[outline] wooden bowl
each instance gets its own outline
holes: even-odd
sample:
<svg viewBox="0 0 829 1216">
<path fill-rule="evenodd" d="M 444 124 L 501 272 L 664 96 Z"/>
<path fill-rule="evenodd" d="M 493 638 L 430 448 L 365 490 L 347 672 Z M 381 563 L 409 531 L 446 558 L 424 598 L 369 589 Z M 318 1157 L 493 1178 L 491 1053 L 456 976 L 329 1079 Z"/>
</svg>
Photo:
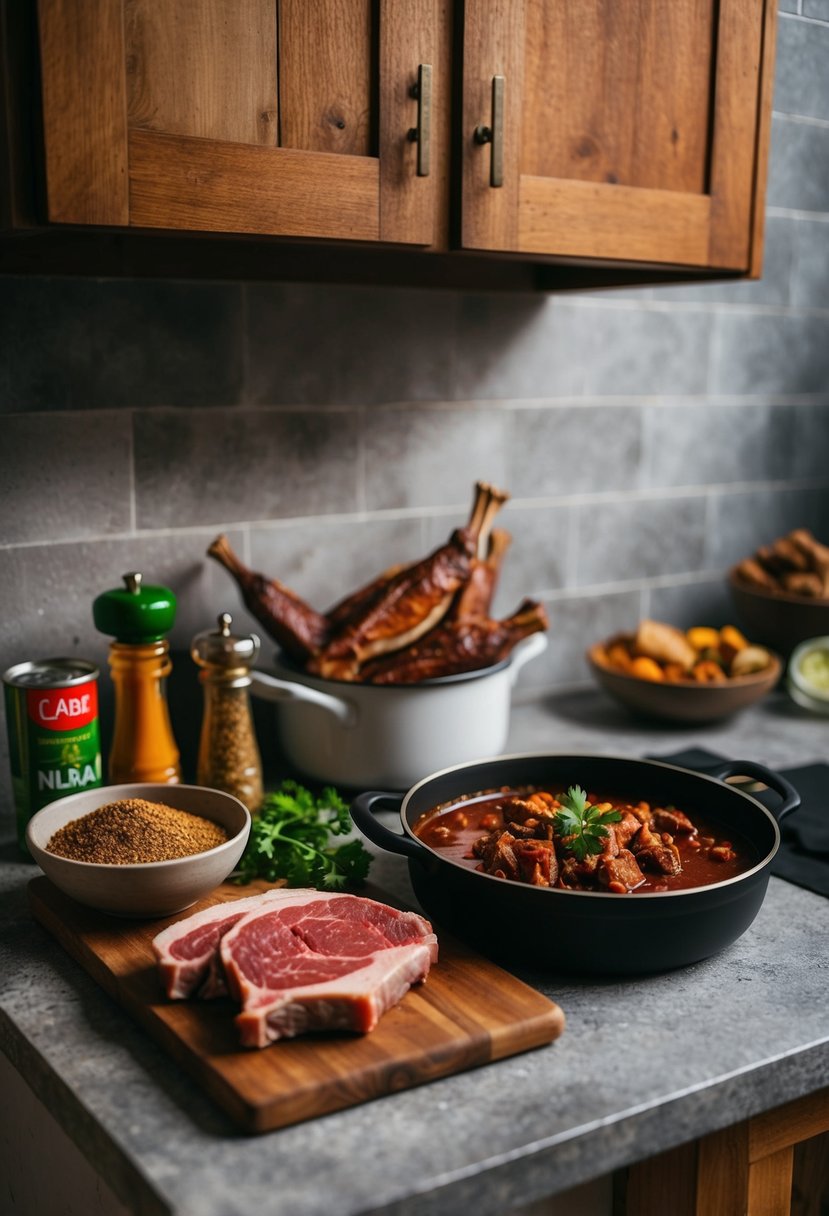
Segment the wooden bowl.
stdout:
<svg viewBox="0 0 829 1216">
<path fill-rule="evenodd" d="M 747 636 L 758 643 L 771 648 L 787 658 L 799 643 L 808 639 L 829 634 L 829 600 L 804 597 L 782 592 L 769 592 L 742 582 L 733 568 L 728 574 L 728 586 L 740 623 Z"/>
<path fill-rule="evenodd" d="M 631 633 L 620 633 L 602 643 L 597 643 L 587 651 L 586 658 L 596 680 L 608 694 L 638 714 L 665 721 L 699 723 L 716 721 L 727 717 L 762 699 L 775 687 L 783 671 L 782 660 L 774 653 L 769 667 L 759 672 L 718 683 L 704 684 L 689 680 L 657 682 L 624 673 L 609 664 L 603 656 L 607 648 L 617 642 L 630 642 L 635 635 Z"/>
<path fill-rule="evenodd" d="M 251 819 L 247 808 L 232 795 L 206 787 L 147 783 L 105 786 L 58 799 L 34 814 L 27 827 L 27 845 L 32 856 L 53 884 L 79 903 L 119 916 L 145 919 L 166 916 L 187 908 L 218 886 L 232 872 L 243 851 L 250 833 Z M 162 803 L 212 820 L 226 829 L 229 840 L 209 850 L 173 860 L 135 864 L 105 864 L 73 860 L 47 851 L 48 842 L 58 829 L 108 803 L 132 797 Z"/>
</svg>

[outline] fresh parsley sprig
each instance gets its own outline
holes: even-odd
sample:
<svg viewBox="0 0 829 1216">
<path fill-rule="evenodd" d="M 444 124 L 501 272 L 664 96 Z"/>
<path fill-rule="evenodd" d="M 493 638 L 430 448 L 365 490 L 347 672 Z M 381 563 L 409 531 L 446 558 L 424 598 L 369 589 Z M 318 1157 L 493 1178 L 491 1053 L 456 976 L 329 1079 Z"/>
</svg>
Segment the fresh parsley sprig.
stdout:
<svg viewBox="0 0 829 1216">
<path fill-rule="evenodd" d="M 372 857 L 357 838 L 337 844 L 331 838 L 349 835 L 353 830 L 347 804 L 333 788 L 325 787 L 318 797 L 295 781 L 285 780 L 275 792 L 265 796 L 261 809 L 253 818 L 250 836 L 244 853 L 233 876 L 233 881 L 242 884 L 258 878 L 274 881 L 284 878 L 291 887 L 323 887 L 329 890 L 341 889 L 348 884 L 359 885 L 367 876 Z"/>
<path fill-rule="evenodd" d="M 561 808 L 556 814 L 554 822 L 555 829 L 564 840 L 566 848 L 581 862 L 588 856 L 601 853 L 608 834 L 607 824 L 620 821 L 622 817 L 621 812 L 615 810 L 603 811 L 587 801 L 587 792 L 578 786 L 572 787 L 560 798 Z"/>
</svg>

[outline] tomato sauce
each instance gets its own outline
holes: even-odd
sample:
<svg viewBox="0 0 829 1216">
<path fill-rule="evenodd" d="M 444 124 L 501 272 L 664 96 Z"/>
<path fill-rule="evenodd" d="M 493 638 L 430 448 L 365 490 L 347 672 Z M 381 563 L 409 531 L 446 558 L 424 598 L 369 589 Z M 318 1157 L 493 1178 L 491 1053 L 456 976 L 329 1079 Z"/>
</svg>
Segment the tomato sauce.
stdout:
<svg viewBox="0 0 829 1216">
<path fill-rule="evenodd" d="M 680 854 L 681 873 L 672 874 L 642 870 L 645 879 L 629 893 L 642 893 L 689 889 L 721 882 L 749 870 L 761 860 L 756 850 L 747 839 L 699 814 L 686 812 L 695 829 L 693 833 L 675 833 L 672 839 Z M 480 792 L 430 809 L 419 818 L 413 828 L 414 834 L 425 844 L 450 860 L 474 870 L 483 868 L 477 857 L 471 854 L 473 844 L 488 833 L 506 829 L 505 817 L 499 807 L 509 796 L 525 797 L 538 787 Z M 590 803 L 607 802 L 622 811 L 632 808 L 628 801 L 590 793 Z M 596 884 L 585 884 L 584 889 L 603 890 Z"/>
</svg>

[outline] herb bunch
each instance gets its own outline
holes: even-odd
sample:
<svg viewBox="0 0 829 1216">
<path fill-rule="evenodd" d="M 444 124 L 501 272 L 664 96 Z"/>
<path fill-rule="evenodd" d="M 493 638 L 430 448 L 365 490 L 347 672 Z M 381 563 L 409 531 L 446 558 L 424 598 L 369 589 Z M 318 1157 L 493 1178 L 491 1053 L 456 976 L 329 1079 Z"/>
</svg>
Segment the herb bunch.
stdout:
<svg viewBox="0 0 829 1216">
<path fill-rule="evenodd" d="M 572 787 L 560 798 L 561 808 L 556 814 L 554 822 L 555 829 L 566 842 L 566 846 L 580 862 L 588 856 L 601 853 L 608 833 L 607 824 L 620 821 L 622 817 L 621 812 L 615 810 L 605 811 L 588 802 L 586 791 L 578 786 Z"/>
<path fill-rule="evenodd" d="M 232 879 L 242 885 L 257 877 L 272 881 L 285 878 L 289 887 L 322 887 L 329 890 L 340 890 L 348 884 L 359 885 L 367 876 L 372 857 L 357 838 L 337 844 L 333 838 L 350 835 L 353 829 L 346 803 L 332 787 L 323 788 L 318 797 L 295 781 L 285 780 L 276 791 L 265 796 L 261 809 L 253 818 L 249 840 Z"/>
</svg>

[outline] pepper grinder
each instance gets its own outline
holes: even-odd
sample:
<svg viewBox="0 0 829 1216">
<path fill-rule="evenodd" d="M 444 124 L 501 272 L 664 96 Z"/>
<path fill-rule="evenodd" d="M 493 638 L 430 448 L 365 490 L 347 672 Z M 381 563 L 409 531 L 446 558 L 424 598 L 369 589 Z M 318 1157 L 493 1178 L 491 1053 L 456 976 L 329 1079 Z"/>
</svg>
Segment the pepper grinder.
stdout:
<svg viewBox="0 0 829 1216">
<path fill-rule="evenodd" d="M 200 633 L 192 640 L 191 657 L 200 668 L 199 677 L 204 693 L 204 708 L 197 767 L 198 783 L 235 795 L 253 814 L 260 808 L 263 796 L 262 767 L 253 721 L 248 690 L 251 684 L 250 668 L 259 652 L 260 642 L 256 635 L 236 636 L 231 633 L 232 616 L 225 612 L 218 615 L 218 630 Z"/>
<path fill-rule="evenodd" d="M 150 782 L 177 783 L 181 780 L 180 754 L 172 730 L 167 701 L 166 682 L 172 668 L 166 634 L 173 626 L 177 602 L 173 592 L 162 586 L 145 585 L 140 571 L 123 575 L 124 587 L 103 592 L 93 602 L 93 620 L 98 631 L 115 638 L 110 645 L 109 664 L 115 692 L 115 722 L 108 769 L 110 783 Z"/>
</svg>

